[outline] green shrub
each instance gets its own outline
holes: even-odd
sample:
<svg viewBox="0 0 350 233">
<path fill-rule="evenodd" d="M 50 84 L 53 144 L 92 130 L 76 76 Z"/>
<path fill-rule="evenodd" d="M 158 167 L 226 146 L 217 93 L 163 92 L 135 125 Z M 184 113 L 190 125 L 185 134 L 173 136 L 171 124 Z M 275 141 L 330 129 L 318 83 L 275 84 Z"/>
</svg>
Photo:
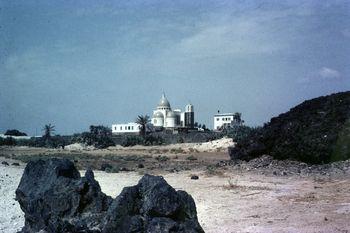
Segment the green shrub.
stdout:
<svg viewBox="0 0 350 233">
<path fill-rule="evenodd" d="M 16 144 L 16 140 L 11 137 L 1 138 L 0 136 L 0 146 L 4 145 L 9 146 L 15 146 Z"/>
<path fill-rule="evenodd" d="M 109 127 L 101 126 L 95 126 L 91 125 L 90 128 L 90 132 L 82 132 L 84 133 L 74 135 L 72 142 L 77 142 L 82 143 L 93 146 L 100 149 L 109 147 L 110 146 L 114 146 L 115 144 L 113 141 L 112 136 L 112 132 L 110 128 Z"/>
<path fill-rule="evenodd" d="M 129 136 L 125 138 L 121 144 L 122 146 L 127 147 L 138 145 L 143 145 L 144 143 L 144 139 L 140 136 Z"/>
<path fill-rule="evenodd" d="M 166 156 L 158 155 L 160 156 L 155 157 L 156 160 L 160 162 L 164 162 L 169 160 L 170 159 Z"/>
<path fill-rule="evenodd" d="M 350 158 L 350 92 L 350 91 L 320 97 L 306 101 L 287 112 L 273 118 L 259 130 L 254 130 L 244 137 L 237 141 L 237 145 L 229 151 L 232 158 L 250 159 L 265 154 L 269 154 L 275 158 L 281 160 L 288 159 L 297 160 L 312 164 L 318 164 L 327 163 L 340 160 L 345 160 Z"/>
</svg>

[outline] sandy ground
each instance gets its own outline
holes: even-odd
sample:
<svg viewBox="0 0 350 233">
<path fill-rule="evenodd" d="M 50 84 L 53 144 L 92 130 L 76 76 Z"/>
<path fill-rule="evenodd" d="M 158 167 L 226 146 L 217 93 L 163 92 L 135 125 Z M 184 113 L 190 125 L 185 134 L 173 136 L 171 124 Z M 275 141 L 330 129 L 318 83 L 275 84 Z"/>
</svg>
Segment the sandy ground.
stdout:
<svg viewBox="0 0 350 233">
<path fill-rule="evenodd" d="M 155 153 L 155 152 L 162 153 L 177 153 L 206 152 L 222 152 L 222 151 L 226 152 L 228 147 L 236 145 L 231 138 L 223 137 L 223 138 L 207 142 L 199 143 L 178 143 L 166 145 L 147 146 L 139 145 L 132 146 L 128 147 L 124 147 L 120 145 L 109 147 L 104 150 L 116 152 L 117 151 L 126 153 L 137 152 L 138 154 L 141 152 L 150 153 L 148 152 Z M 70 145 L 65 146 L 64 151 L 92 151 L 96 149 L 92 146 L 87 146 L 83 144 L 79 143 L 75 143 Z"/>
<path fill-rule="evenodd" d="M 202 170 L 183 171 L 176 173 L 164 173 L 163 175 L 170 185 L 176 189 L 186 190 L 196 201 L 199 221 L 206 232 L 218 233 L 233 232 L 291 232 L 295 233 L 318 232 L 330 233 L 335 232 L 350 232 L 350 178 L 346 177 L 338 179 L 314 177 L 276 176 L 262 175 L 252 171 L 248 172 L 227 169 L 221 175 L 209 176 Z M 18 204 L 14 199 L 15 195 L 15 190 L 19 182 L 24 167 L 4 166 L 0 164 L 0 232 L 8 233 L 15 232 L 20 229 L 24 222 L 23 215 Z M 107 173 L 96 170 L 95 175 L 105 193 L 114 197 L 121 192 L 123 187 L 136 184 L 141 176 L 138 172 Z M 190 174 L 199 174 L 199 180 L 190 180 Z"/>
</svg>

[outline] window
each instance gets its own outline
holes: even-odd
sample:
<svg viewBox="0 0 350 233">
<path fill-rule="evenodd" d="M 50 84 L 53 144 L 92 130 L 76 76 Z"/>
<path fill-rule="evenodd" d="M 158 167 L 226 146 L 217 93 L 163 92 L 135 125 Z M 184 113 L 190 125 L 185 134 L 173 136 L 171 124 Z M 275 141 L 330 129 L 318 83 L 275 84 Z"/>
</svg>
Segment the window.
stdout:
<svg viewBox="0 0 350 233">
<path fill-rule="evenodd" d="M 219 118 L 216 118 L 217 121 L 219 121 Z"/>
<path fill-rule="evenodd" d="M 222 120 L 223 122 L 225 118 L 222 118 Z"/>
<path fill-rule="evenodd" d="M 131 130 L 135 129 L 133 128 L 135 127 L 131 126 Z"/>
<path fill-rule="evenodd" d="M 128 130 L 130 130 L 130 126 L 128 126 Z"/>
<path fill-rule="evenodd" d="M 120 126 L 120 130 L 122 130 L 122 126 Z"/>
<path fill-rule="evenodd" d="M 127 130 L 127 126 L 125 126 L 125 130 Z"/>
</svg>

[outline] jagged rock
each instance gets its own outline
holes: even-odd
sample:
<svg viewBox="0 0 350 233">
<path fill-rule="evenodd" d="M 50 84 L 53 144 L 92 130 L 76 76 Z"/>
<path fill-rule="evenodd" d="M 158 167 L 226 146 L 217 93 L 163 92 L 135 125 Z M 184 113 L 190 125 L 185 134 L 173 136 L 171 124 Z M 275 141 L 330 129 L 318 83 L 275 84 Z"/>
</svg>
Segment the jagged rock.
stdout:
<svg viewBox="0 0 350 233">
<path fill-rule="evenodd" d="M 25 169 L 19 185 L 16 191 L 16 198 L 25 214 L 25 225 L 21 232 L 37 232 L 41 230 L 49 232 L 94 232 L 94 228 L 98 229 L 101 222 L 112 200 L 113 199 L 102 193 L 98 182 L 94 180 L 94 176 L 91 170 L 87 171 L 85 177 L 81 177 L 78 171 L 70 161 L 65 159 L 52 159 L 48 160 L 40 160 L 28 163 Z"/>
<path fill-rule="evenodd" d="M 9 166 L 9 163 L 5 161 L 4 162 L 3 160 L 2 165 Z"/>
<path fill-rule="evenodd" d="M 134 186 L 124 188 L 121 194 L 114 199 L 103 194 L 91 170 L 86 171 L 85 177 L 81 177 L 73 163 L 65 159 L 51 159 L 34 161 L 27 164 L 19 186 L 16 191 L 16 198 L 25 214 L 25 224 L 21 233 L 44 232 L 52 233 L 69 232 L 89 233 L 110 232 L 122 233 L 129 232 L 194 232 L 204 232 L 198 222 L 195 204 L 191 196 L 183 191 L 176 191 L 161 177 L 146 175 Z"/>
<path fill-rule="evenodd" d="M 188 232 L 204 232 L 198 222 L 197 217 L 196 209 L 194 201 L 190 195 L 183 191 L 176 191 L 161 177 L 145 175 L 136 186 L 124 188 L 122 192 L 113 202 L 107 213 L 104 223 L 103 233 L 114 232 Z"/>
</svg>

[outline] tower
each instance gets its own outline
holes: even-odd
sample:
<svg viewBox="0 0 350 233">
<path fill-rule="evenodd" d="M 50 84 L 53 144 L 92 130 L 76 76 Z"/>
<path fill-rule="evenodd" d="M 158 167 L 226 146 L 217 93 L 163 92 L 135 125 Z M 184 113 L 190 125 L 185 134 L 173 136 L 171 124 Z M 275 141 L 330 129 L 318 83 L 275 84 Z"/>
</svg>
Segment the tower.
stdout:
<svg viewBox="0 0 350 233">
<path fill-rule="evenodd" d="M 193 105 L 189 104 L 187 106 L 186 104 L 185 111 L 185 127 L 190 128 L 194 128 L 194 110 Z"/>
</svg>

